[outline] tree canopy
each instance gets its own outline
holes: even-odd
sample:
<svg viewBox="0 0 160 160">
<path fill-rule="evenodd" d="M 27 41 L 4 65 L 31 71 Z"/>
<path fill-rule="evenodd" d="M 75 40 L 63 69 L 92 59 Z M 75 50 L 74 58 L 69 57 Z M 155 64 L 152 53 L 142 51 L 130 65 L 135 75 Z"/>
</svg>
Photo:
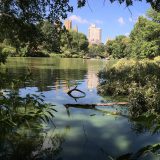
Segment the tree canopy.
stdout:
<svg viewBox="0 0 160 160">
<path fill-rule="evenodd" d="M 160 38 L 159 40 L 160 34 L 160 26 L 159 24 L 154 22 L 155 21 L 150 21 L 143 17 L 139 17 L 138 21 L 135 25 L 133 30 L 132 31 L 130 35 L 131 41 L 131 47 L 132 55 L 136 57 L 142 57 L 152 58 L 159 55 L 160 45 Z"/>
<path fill-rule="evenodd" d="M 28 52 L 32 52 L 37 51 L 37 46 L 42 44 L 47 48 L 51 48 L 50 50 L 59 51 L 59 44 L 55 42 L 60 39 L 57 34 L 60 34 L 59 31 L 62 30 L 62 19 L 68 18 L 67 17 L 68 12 L 73 12 L 73 7 L 69 0 L 26 0 L 1 0 L 0 7 L 0 43 L 7 39 L 10 44 L 16 48 L 16 52 L 19 52 L 20 48 L 27 47 Z M 159 16 L 158 12 L 160 12 L 160 0 L 146 0 L 146 2 L 151 4 L 152 8 L 156 11 L 148 11 L 148 15 L 154 22 L 159 23 Z M 47 21 L 52 24 L 54 29 L 46 32 L 45 38 L 43 34 L 46 30 L 45 28 L 50 26 L 46 24 L 40 29 L 37 25 L 43 23 L 41 22 Z M 136 0 L 110 0 L 110 2 L 118 2 L 121 4 L 126 4 L 127 7 L 133 4 Z M 82 7 L 86 5 L 87 0 L 77 0 L 77 7 Z M 51 39 L 49 44 L 44 42 L 44 37 L 47 41 L 49 34 L 54 34 Z M 98 3 L 102 3 L 106 1 L 101 1 Z M 51 43 L 54 43 L 54 49 Z M 154 44 L 150 44 L 151 47 Z M 140 1 L 142 0 L 137 0 Z M 157 45 L 157 40 L 156 43 Z M 0 53 L 2 56 L 1 52 Z"/>
<path fill-rule="evenodd" d="M 91 57 L 98 57 L 96 56 L 104 58 L 106 55 L 106 49 L 104 44 L 103 43 L 101 44 L 95 44 L 89 45 L 89 49 L 88 56 Z"/>
<path fill-rule="evenodd" d="M 34 31 L 35 29 L 34 27 L 36 23 L 46 20 L 47 20 L 55 25 L 55 24 L 60 23 L 61 19 L 63 19 L 67 18 L 67 13 L 73 11 L 73 5 L 72 7 L 69 1 L 70 0 L 51 0 L 49 1 L 43 0 L 1 0 L 0 9 L 0 22 L 1 20 L 0 26 L 1 36 L 2 38 L 2 33 L 4 38 L 9 37 L 9 38 L 13 37 L 13 41 L 16 39 L 20 39 L 20 41 L 30 41 L 27 39 L 31 36 L 33 38 L 31 30 Z M 146 2 L 150 3 L 153 8 L 158 11 L 160 11 L 160 1 L 158 0 L 146 0 Z M 134 1 L 135 0 L 109 0 L 112 2 L 118 1 L 120 4 L 125 3 L 127 7 L 128 6 L 132 5 Z M 80 7 L 84 6 L 86 4 L 86 0 L 77 0 L 77 6 Z M 26 35 L 27 32 L 27 37 Z"/>
<path fill-rule="evenodd" d="M 89 45 L 87 37 L 83 33 L 79 33 L 74 31 L 68 31 L 70 32 L 66 32 L 62 34 L 61 41 L 61 47 L 62 51 L 70 50 L 71 53 L 82 52 L 86 52 L 88 49 L 88 43 Z"/>
<path fill-rule="evenodd" d="M 54 25 L 48 21 L 45 21 L 40 24 L 39 25 L 41 31 L 43 35 L 42 47 L 48 51 L 51 52 L 60 52 L 60 44 L 61 32 L 60 28 L 59 31 L 57 28 L 59 27 L 57 23 L 57 25 Z"/>
<path fill-rule="evenodd" d="M 146 3 L 151 3 L 149 4 L 153 7 L 152 8 L 159 12 L 160 10 L 160 1 L 158 0 L 146 0 Z M 120 4 L 124 3 L 127 7 L 133 5 L 136 0 L 110 0 L 111 3 L 115 2 L 119 2 Z M 78 2 L 78 7 L 82 7 L 86 5 L 87 0 L 77 0 Z M 104 4 L 106 0 L 104 0 L 103 2 Z M 137 0 L 141 2 L 143 0 Z"/>
<path fill-rule="evenodd" d="M 152 19 L 152 21 L 159 23 L 160 23 L 160 13 L 152 9 L 151 9 L 147 11 L 147 16 Z"/>
<path fill-rule="evenodd" d="M 134 27 L 129 36 L 129 37 L 122 36 L 118 36 L 113 40 L 108 41 L 106 45 L 107 51 L 109 54 L 116 58 L 132 57 L 141 58 L 153 58 L 160 55 L 160 23 L 159 25 L 160 19 L 160 13 L 152 9 L 150 9 L 147 13 L 148 18 L 143 17 L 139 17 L 137 22 L 134 26 Z"/>
<path fill-rule="evenodd" d="M 129 53 L 129 45 L 130 39 L 127 37 L 123 35 L 119 35 L 121 36 L 118 36 L 114 39 L 116 40 L 111 40 L 107 41 L 106 48 L 107 51 L 109 55 L 111 55 L 115 58 L 122 58 L 126 57 Z"/>
<path fill-rule="evenodd" d="M 1 42 L 5 39 L 9 39 L 10 43 L 14 46 L 16 47 L 17 51 L 23 43 L 27 44 L 28 48 L 28 50 L 36 50 L 37 46 L 40 42 L 40 30 L 36 27 L 38 23 L 40 23 L 46 20 L 47 20 L 53 24 L 53 25 L 61 27 L 61 19 L 65 19 L 67 17 L 67 13 L 72 11 L 73 9 L 74 8 L 69 5 L 69 0 L 61 0 L 63 1 L 57 0 L 48 1 L 44 0 L 23 0 L 25 1 L 17 0 L 2 0 L 0 6 L 0 38 Z"/>
</svg>

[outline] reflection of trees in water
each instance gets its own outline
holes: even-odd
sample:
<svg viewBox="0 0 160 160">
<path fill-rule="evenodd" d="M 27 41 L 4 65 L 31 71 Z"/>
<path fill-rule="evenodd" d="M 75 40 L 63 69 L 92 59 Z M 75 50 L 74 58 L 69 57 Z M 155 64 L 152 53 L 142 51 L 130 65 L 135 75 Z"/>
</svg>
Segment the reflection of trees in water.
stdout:
<svg viewBox="0 0 160 160">
<path fill-rule="evenodd" d="M 128 153 L 120 156 L 115 159 L 116 160 L 139 160 L 144 159 L 148 160 L 146 159 L 152 159 L 150 160 L 155 159 L 159 159 L 160 157 L 159 153 L 160 151 L 160 143 L 159 143 L 152 145 L 148 145 L 139 149 L 137 152 L 133 153 Z"/>
<path fill-rule="evenodd" d="M 28 94 L 24 97 L 20 96 L 18 91 L 21 86 L 25 87 L 27 79 L 28 81 L 31 74 L 16 77 L 12 78 L 12 76 L 8 74 L 0 72 L 1 80 L 3 80 L 3 84 L 0 85 L 0 144 L 0 159 L 5 160 L 21 160 L 44 159 L 54 159 L 58 156 L 62 149 L 61 146 L 64 140 L 64 136 L 59 134 L 49 137 L 45 136 L 44 132 L 43 123 L 52 123 L 55 109 L 49 104 L 44 103 L 43 96 L 32 95 Z M 50 145 L 44 145 L 44 140 L 47 138 Z M 3 90 L 3 88 L 8 89 L 7 92 Z"/>
<path fill-rule="evenodd" d="M 35 158 L 45 155 L 55 157 L 60 150 L 61 143 L 63 142 L 61 136 L 59 135 L 52 137 L 50 139 L 52 146 L 48 147 L 43 147 L 42 150 L 42 146 L 44 139 L 44 131 L 42 123 L 43 122 L 47 123 L 52 122 L 53 117 L 53 113 L 50 111 L 53 111 L 53 105 L 51 109 L 50 106 L 42 103 L 41 98 L 38 96 L 34 97 L 30 95 L 26 95 L 26 97 L 21 97 L 15 92 L 9 90 L 9 94 L 0 96 L 0 159 L 4 160 L 8 159 L 9 160 L 23 160 L 37 159 Z"/>
<path fill-rule="evenodd" d="M 52 86 L 56 88 L 62 88 L 60 87 L 67 88 L 69 82 L 71 86 L 72 85 L 75 85 L 70 83 L 70 82 L 74 80 L 80 80 L 84 79 L 84 77 L 87 71 L 85 70 L 63 69 L 40 69 L 42 70 L 36 69 L 32 69 L 30 70 L 31 74 L 31 77 L 30 82 L 28 79 L 28 84 L 26 81 L 26 86 L 31 87 L 39 87 L 37 88 L 41 91 L 47 91 L 51 89 L 47 86 Z M 27 74 L 28 70 L 27 68 L 23 69 L 17 69 L 19 70 L 11 69 L 6 69 L 8 70 L 4 71 L 4 74 L 8 75 L 8 80 L 12 80 L 17 78 L 18 77 L 23 77 Z M 3 88 L 8 88 L 7 83 L 6 84 L 0 83 L 3 84 Z"/>
<path fill-rule="evenodd" d="M 0 147 L 0 159 L 3 160 L 22 160 L 45 159 L 52 159 L 54 160 L 58 158 L 62 150 L 62 144 L 64 141 L 64 135 L 62 134 L 57 134 L 49 136 L 44 134 L 43 135 L 40 129 L 35 131 L 31 130 L 24 130 L 24 127 L 23 130 L 21 133 L 11 133 L 11 132 L 6 135 L 2 137 L 0 136 L 1 137 L 0 142 L 1 140 Z M 47 144 L 46 142 L 47 140 Z"/>
<path fill-rule="evenodd" d="M 21 72 L 21 74 L 18 74 L 17 71 L 13 71 L 12 73 L 12 70 L 8 69 L 2 69 L 0 68 L 1 69 L 0 74 L 0 89 L 13 89 L 14 86 L 14 90 L 19 90 L 19 88 L 24 87 L 26 87 L 28 83 L 31 83 L 32 81 L 31 77 L 31 73 L 29 69 L 26 68 L 26 69 Z"/>
<path fill-rule="evenodd" d="M 159 116 L 156 116 L 151 113 L 150 112 L 147 116 L 145 115 L 139 116 L 141 117 L 136 118 L 132 115 L 129 119 L 131 126 L 132 131 L 136 133 L 138 135 L 143 134 L 141 135 L 148 133 L 153 136 L 153 135 L 158 134 L 160 133 L 159 130 L 160 129 L 159 122 Z M 158 142 L 154 144 L 150 144 L 146 145 L 135 152 L 133 152 L 127 153 L 116 158 L 116 160 L 130 160 L 153 159 L 159 159 L 160 157 L 160 143 Z M 158 118 L 158 123 L 157 121 Z"/>
<path fill-rule="evenodd" d="M 69 83 L 73 80 L 82 80 L 86 78 L 85 76 L 88 74 L 88 83 L 89 89 L 91 86 L 91 89 L 97 85 L 98 81 L 97 76 L 94 74 L 97 73 L 99 69 L 103 67 L 104 65 L 103 61 L 97 60 L 92 60 L 72 59 L 62 59 L 42 58 L 44 59 L 36 58 L 15 58 L 13 59 L 8 59 L 8 62 L 5 68 L 6 69 L 8 70 L 8 74 L 12 79 L 17 76 L 23 76 L 28 72 L 28 68 L 29 68 L 32 74 L 32 81 L 31 81 L 25 85 L 30 86 L 37 87 L 41 91 L 45 91 L 50 90 L 50 88 L 46 86 L 53 86 L 58 88 L 62 87 L 66 88 L 68 82 Z"/>
<path fill-rule="evenodd" d="M 158 113 L 152 112 L 154 113 L 150 112 L 146 112 L 146 113 L 141 115 L 141 116 L 135 118 L 133 115 L 130 117 L 131 127 L 135 133 L 136 132 L 138 134 L 142 134 L 148 132 L 151 134 L 155 134 L 156 132 L 156 134 L 160 133 L 160 115 Z"/>
<path fill-rule="evenodd" d="M 143 145 L 144 145 L 143 147 L 139 149 L 138 147 L 142 145 L 143 144 L 140 144 L 137 146 L 137 150 L 136 151 L 132 151 L 128 153 L 124 153 L 123 155 L 119 154 L 119 156 L 111 155 L 111 154 L 108 150 L 108 148 L 104 148 L 98 145 L 96 141 L 91 139 L 89 134 L 87 132 L 87 128 L 83 125 L 84 136 L 85 138 L 84 148 L 86 148 L 87 144 L 90 144 L 91 146 L 95 146 L 94 151 L 94 152 L 98 150 L 99 151 L 100 151 L 102 155 L 103 155 L 109 160 L 111 159 L 116 160 L 127 160 L 148 159 L 149 156 L 151 160 L 153 157 L 160 158 L 160 155 L 158 155 L 160 152 L 160 143 L 157 142 L 156 144 L 148 144 L 147 146 L 145 142 Z M 97 111 L 97 113 L 101 113 L 105 116 L 106 115 L 114 115 L 115 117 L 119 116 L 123 116 L 125 118 L 129 119 L 131 126 L 132 131 L 136 133 L 138 137 L 138 134 L 141 134 L 145 136 L 145 133 L 148 133 L 150 130 L 150 134 L 153 135 L 155 133 L 151 132 L 151 126 L 152 128 L 154 124 L 149 126 L 146 125 L 148 124 L 146 121 L 146 124 L 142 123 L 142 121 L 136 122 L 138 121 L 131 120 L 131 117 L 128 116 L 123 108 L 123 107 L 118 110 L 118 112 L 115 112 L 115 110 L 109 111 L 93 107 L 94 106 L 85 107 L 85 105 L 80 106 L 79 104 L 77 107 L 76 103 L 74 106 L 74 104 L 70 106 L 69 105 L 65 106 L 67 111 L 68 116 L 71 116 L 70 108 L 85 109 L 83 110 L 92 109 L 93 111 Z M 92 116 L 96 116 L 96 112 L 95 114 L 89 115 Z M 101 136 L 99 133 L 98 136 Z M 95 134 L 97 135 L 98 134 L 94 133 Z M 126 137 L 127 139 L 127 134 Z M 107 141 L 106 142 L 107 144 Z"/>
</svg>

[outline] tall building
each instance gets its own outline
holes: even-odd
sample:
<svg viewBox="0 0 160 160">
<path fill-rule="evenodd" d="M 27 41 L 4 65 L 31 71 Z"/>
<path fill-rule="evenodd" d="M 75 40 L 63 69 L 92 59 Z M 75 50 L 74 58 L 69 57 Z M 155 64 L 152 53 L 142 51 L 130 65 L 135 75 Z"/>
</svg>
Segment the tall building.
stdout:
<svg viewBox="0 0 160 160">
<path fill-rule="evenodd" d="M 101 28 L 97 28 L 95 24 L 93 24 L 89 27 L 88 32 L 88 39 L 90 44 L 100 44 L 101 42 L 101 36 L 102 32 Z"/>
<path fill-rule="evenodd" d="M 73 31 L 78 32 L 78 26 L 76 24 L 73 29 Z"/>
<path fill-rule="evenodd" d="M 71 30 L 72 28 L 72 20 L 65 20 L 64 24 L 67 30 Z"/>
</svg>

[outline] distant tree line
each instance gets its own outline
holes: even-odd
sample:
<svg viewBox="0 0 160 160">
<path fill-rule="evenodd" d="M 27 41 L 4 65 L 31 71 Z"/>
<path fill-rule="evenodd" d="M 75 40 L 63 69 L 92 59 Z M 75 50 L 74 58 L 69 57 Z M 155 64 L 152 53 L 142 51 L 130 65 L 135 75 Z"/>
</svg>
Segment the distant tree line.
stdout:
<svg viewBox="0 0 160 160">
<path fill-rule="evenodd" d="M 150 9 L 147 13 L 147 18 L 143 17 L 139 17 L 133 29 L 128 37 L 122 35 L 118 36 L 113 40 L 108 40 L 106 46 L 106 50 L 109 55 L 114 57 L 115 58 L 133 57 L 134 58 L 153 58 L 160 55 L 160 13 L 152 9 Z"/>
<path fill-rule="evenodd" d="M 39 51 L 46 50 L 50 52 L 57 52 L 61 51 L 60 41 L 60 37 L 63 30 L 62 19 L 67 18 L 67 14 L 73 11 L 73 7 L 68 0 L 55 0 L 47 1 L 41 0 L 23 1 L 9 0 L 11 1 L 2 0 L 0 4 L 0 61 L 4 61 L 6 58 L 6 53 L 9 53 L 13 55 L 18 54 L 24 54 L 27 56 L 37 56 L 37 54 L 43 56 L 42 52 Z M 146 2 L 151 4 L 152 8 L 154 8 L 158 13 L 160 10 L 160 1 L 150 0 Z M 116 1 L 120 3 L 120 4 L 124 3 L 127 7 L 131 5 L 136 1 L 132 0 L 109 0 L 112 2 Z M 86 5 L 86 0 L 77 0 L 77 7 L 82 7 Z M 149 14 L 153 19 L 153 23 L 160 23 L 155 18 L 155 14 Z M 151 46 L 153 51 L 155 50 L 153 46 L 156 42 L 151 42 L 148 47 Z M 69 46 L 72 48 L 72 52 L 76 46 L 72 42 L 73 47 Z M 81 48 L 80 46 L 75 50 L 79 50 Z M 92 49 L 91 48 L 89 52 L 90 54 Z M 105 2 L 104 0 L 99 3 Z M 157 54 L 156 52 L 152 54 Z M 147 23 L 148 26 L 148 22 L 143 22 Z M 51 28 L 51 24 L 53 25 Z M 154 35 L 150 35 L 151 37 Z M 85 41 L 85 45 L 87 44 Z M 71 38 L 74 39 L 76 38 Z"/>
<path fill-rule="evenodd" d="M 62 34 L 60 44 L 61 42 L 61 51 L 63 54 L 63 56 L 68 57 L 83 57 L 88 51 L 88 47 L 89 43 L 87 37 L 83 33 L 79 33 L 75 31 L 70 30 L 69 32 L 65 32 Z"/>
<path fill-rule="evenodd" d="M 81 52 L 84 53 L 88 51 L 88 40 L 86 36 L 82 33 L 80 33 L 73 31 L 68 31 L 58 23 L 54 24 L 48 21 L 44 21 L 35 25 L 35 29 L 33 33 L 32 41 L 27 41 L 25 42 L 18 39 L 13 40 L 11 36 L 11 38 L 7 37 L 7 38 L 2 35 L 0 35 L 0 47 L 1 53 L 4 55 L 17 56 L 32 56 L 30 57 L 38 56 L 42 57 L 43 56 L 47 56 L 51 53 L 61 53 L 61 54 L 65 53 L 65 56 L 70 56 L 71 58 L 73 54 L 77 54 Z"/>
</svg>

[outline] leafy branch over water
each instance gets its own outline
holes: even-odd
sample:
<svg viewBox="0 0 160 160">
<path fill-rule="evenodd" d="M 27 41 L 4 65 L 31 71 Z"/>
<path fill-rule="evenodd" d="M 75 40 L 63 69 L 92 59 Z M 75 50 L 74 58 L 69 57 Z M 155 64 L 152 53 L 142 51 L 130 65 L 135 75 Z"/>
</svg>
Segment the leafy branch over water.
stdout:
<svg viewBox="0 0 160 160">
<path fill-rule="evenodd" d="M 43 101 L 43 99 L 36 95 L 31 95 L 27 94 L 25 97 L 21 97 L 17 92 L 13 92 L 13 91 L 5 95 L 2 93 L 3 95 L 1 96 L 0 103 L 0 121 L 1 127 L 2 127 L 6 128 L 7 126 L 10 127 L 17 127 L 23 124 L 25 124 L 29 127 L 31 127 L 31 123 L 34 121 L 35 122 L 40 119 L 45 122 L 48 122 L 53 119 L 51 118 L 54 116 L 52 112 L 50 111 L 55 111 L 49 104 L 45 104 Z"/>
<path fill-rule="evenodd" d="M 45 140 L 44 135 L 45 130 L 43 126 L 44 123 L 51 123 L 55 126 L 53 121 L 54 113 L 57 112 L 53 107 L 53 105 L 44 102 L 44 96 L 40 95 L 28 94 L 24 96 L 21 95 L 19 89 L 21 87 L 25 87 L 28 82 L 32 80 L 31 77 L 31 73 L 29 72 L 25 75 L 18 77 L 16 77 L 2 70 L 0 73 L 0 120 L 0 159 L 27 159 L 25 160 L 31 159 L 42 158 L 45 153 L 47 157 L 56 157 L 61 150 L 61 137 L 53 137 L 50 139 L 53 146 L 50 148 L 41 148 Z M 51 148 L 58 143 L 60 144 L 55 148 Z"/>
<path fill-rule="evenodd" d="M 1 83 L 0 89 L 0 123 L 1 129 L 7 128 L 14 129 L 21 126 L 25 124 L 29 127 L 31 127 L 32 122 L 40 122 L 40 120 L 44 122 L 47 122 L 52 121 L 53 116 L 54 118 L 53 112 L 57 111 L 53 108 L 53 105 L 44 103 L 43 96 L 43 95 L 37 96 L 39 95 L 28 94 L 24 97 L 20 95 L 19 90 L 20 85 L 21 87 L 25 87 L 27 81 L 31 80 L 31 74 L 26 75 L 21 77 L 11 78 L 10 78 L 8 74 L 0 72 L 1 77 L 1 81 L 3 81 L 3 83 Z"/>
</svg>

